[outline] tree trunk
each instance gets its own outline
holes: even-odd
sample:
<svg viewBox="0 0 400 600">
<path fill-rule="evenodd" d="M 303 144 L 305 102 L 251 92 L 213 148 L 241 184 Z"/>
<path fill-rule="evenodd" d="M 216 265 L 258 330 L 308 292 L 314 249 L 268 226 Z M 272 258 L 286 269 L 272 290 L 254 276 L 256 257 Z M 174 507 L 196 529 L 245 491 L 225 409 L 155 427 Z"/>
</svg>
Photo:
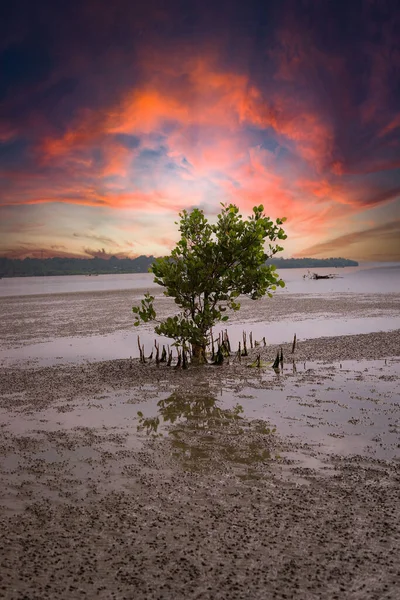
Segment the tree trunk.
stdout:
<svg viewBox="0 0 400 600">
<path fill-rule="evenodd" d="M 202 364 L 206 364 L 208 362 L 206 356 L 206 348 L 204 344 L 204 346 L 196 344 L 192 344 L 192 363 L 198 365 Z"/>
</svg>

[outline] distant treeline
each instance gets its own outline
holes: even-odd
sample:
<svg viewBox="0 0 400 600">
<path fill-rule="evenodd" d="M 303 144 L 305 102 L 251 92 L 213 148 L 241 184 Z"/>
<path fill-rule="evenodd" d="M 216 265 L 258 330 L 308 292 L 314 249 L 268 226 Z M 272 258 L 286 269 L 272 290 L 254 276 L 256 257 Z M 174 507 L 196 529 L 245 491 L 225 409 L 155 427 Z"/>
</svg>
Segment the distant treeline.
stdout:
<svg viewBox="0 0 400 600">
<path fill-rule="evenodd" d="M 41 259 L 37 258 L 14 259 L 4 258 L 0 258 L 0 276 L 5 277 L 34 276 L 77 275 L 89 275 L 123 273 L 143 273 L 148 272 L 149 268 L 154 260 L 154 256 L 140 256 L 134 259 L 126 258 L 118 258 L 113 256 L 108 259 L 93 257 L 95 258 L 70 258 L 58 257 Z"/>
<path fill-rule="evenodd" d="M 314 258 L 274 258 L 267 261 L 267 264 L 274 264 L 278 268 L 310 268 L 333 267 L 340 267 L 359 266 L 357 261 L 341 258 L 318 259 Z"/>
<path fill-rule="evenodd" d="M 140 256 L 134 259 L 126 258 L 118 258 L 113 256 L 109 259 L 99 258 L 92 258 L 88 259 L 55 257 L 43 259 L 35 258 L 16 259 L 0 258 L 0 277 L 35 276 L 76 275 L 90 275 L 124 273 L 147 273 L 155 256 Z M 291 259 L 276 258 L 268 260 L 268 264 L 274 264 L 279 268 L 307 268 L 330 267 L 358 266 L 358 262 L 341 258 L 318 259 L 310 258 Z"/>
</svg>

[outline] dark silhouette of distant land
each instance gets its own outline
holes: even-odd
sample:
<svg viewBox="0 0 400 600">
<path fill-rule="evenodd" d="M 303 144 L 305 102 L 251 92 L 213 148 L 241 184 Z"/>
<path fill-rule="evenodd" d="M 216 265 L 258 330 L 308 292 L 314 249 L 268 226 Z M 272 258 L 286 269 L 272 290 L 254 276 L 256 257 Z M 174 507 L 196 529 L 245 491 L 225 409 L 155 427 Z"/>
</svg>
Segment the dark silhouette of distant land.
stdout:
<svg viewBox="0 0 400 600">
<path fill-rule="evenodd" d="M 140 256 L 136 258 L 118 258 L 113 256 L 109 259 L 99 258 L 72 258 L 58 257 L 41 259 L 37 258 L 13 259 L 0 257 L 0 277 L 37 276 L 80 275 L 90 275 L 128 273 L 147 273 L 154 259 L 154 256 Z M 317 259 L 313 258 L 274 258 L 267 261 L 267 264 L 274 264 L 278 269 L 295 268 L 338 267 L 358 266 L 358 262 L 342 258 Z"/>
<path fill-rule="evenodd" d="M 5 258 L 0 258 L 0 276 L 7 277 L 34 276 L 79 275 L 93 275 L 123 273 L 146 273 L 154 260 L 154 256 L 140 256 L 134 259 L 128 258 L 118 258 L 113 256 L 108 259 L 95 257 L 86 259 L 84 258 L 70 258 L 62 257 L 46 258 L 42 259 L 38 258 L 13 259 Z"/>
<path fill-rule="evenodd" d="M 310 268 L 333 267 L 350 267 L 360 265 L 357 261 L 341 258 L 330 258 L 326 259 L 308 258 L 273 258 L 267 261 L 267 264 L 274 264 L 278 269 L 287 268 Z"/>
</svg>

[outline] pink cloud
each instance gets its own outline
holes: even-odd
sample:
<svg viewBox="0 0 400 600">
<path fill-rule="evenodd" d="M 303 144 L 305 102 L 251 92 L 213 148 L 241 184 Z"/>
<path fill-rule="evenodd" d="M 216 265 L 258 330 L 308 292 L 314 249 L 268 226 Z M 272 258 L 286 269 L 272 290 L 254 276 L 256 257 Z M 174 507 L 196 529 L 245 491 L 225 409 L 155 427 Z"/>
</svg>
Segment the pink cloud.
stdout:
<svg viewBox="0 0 400 600">
<path fill-rule="evenodd" d="M 140 59 L 142 75 L 135 87 L 118 94 L 109 105 L 100 109 L 80 111 L 63 136 L 45 135 L 36 148 L 41 173 L 24 178 L 21 174 L 3 172 L 2 176 L 10 180 L 10 191 L 3 194 L 3 205 L 41 204 L 57 202 L 140 211 L 154 215 L 160 212 L 176 212 L 187 207 L 229 201 L 236 202 L 245 212 L 262 203 L 271 216 L 286 216 L 292 237 L 326 231 L 334 214 L 337 223 L 348 215 L 392 200 L 397 190 L 383 190 L 352 183 L 346 175 L 372 168 L 376 170 L 398 166 L 400 161 L 377 157 L 354 165 L 337 151 L 335 130 L 331 119 L 306 90 L 309 77 L 323 67 L 339 77 L 344 69 L 342 61 L 304 47 L 305 41 L 282 33 L 282 49 L 274 54 L 278 72 L 267 89 L 262 89 L 247 74 L 221 66 L 218 52 L 212 47 L 195 54 L 191 51 L 160 53 L 148 51 Z M 132 149 L 118 142 L 118 134 L 134 135 L 140 139 L 140 147 Z M 256 139 L 254 131 L 272 137 L 278 150 L 267 150 Z M 152 150 L 160 155 L 149 166 L 140 164 L 141 150 Z M 382 130 L 382 137 L 395 130 L 398 124 L 393 118 Z M 294 82 L 303 86 L 299 94 L 290 93 Z M 281 149 L 288 157 L 282 170 Z M 343 99 L 344 110 L 350 110 Z"/>
<path fill-rule="evenodd" d="M 59 158 L 76 160 L 78 154 L 98 141 L 107 149 L 111 135 L 120 133 L 140 135 L 162 132 L 165 123 L 175 122 L 182 132 L 193 127 L 209 129 L 217 127 L 220 139 L 233 135 L 249 125 L 274 130 L 283 144 L 288 142 L 294 144 L 299 154 L 307 161 L 320 166 L 332 160 L 332 127 L 305 104 L 279 93 L 271 91 L 268 98 L 255 85 L 251 84 L 247 75 L 219 69 L 217 56 L 209 55 L 175 59 L 154 54 L 144 59 L 142 67 L 148 70 L 147 80 L 133 90 L 127 92 L 117 103 L 102 111 L 95 113 L 87 111 L 80 116 L 77 123 L 60 138 L 45 138 L 40 147 L 44 160 L 49 161 Z M 121 150 L 121 161 L 114 155 L 112 168 L 118 172 L 126 157 Z M 207 148 L 204 155 L 206 159 L 215 151 L 211 148 Z"/>
</svg>

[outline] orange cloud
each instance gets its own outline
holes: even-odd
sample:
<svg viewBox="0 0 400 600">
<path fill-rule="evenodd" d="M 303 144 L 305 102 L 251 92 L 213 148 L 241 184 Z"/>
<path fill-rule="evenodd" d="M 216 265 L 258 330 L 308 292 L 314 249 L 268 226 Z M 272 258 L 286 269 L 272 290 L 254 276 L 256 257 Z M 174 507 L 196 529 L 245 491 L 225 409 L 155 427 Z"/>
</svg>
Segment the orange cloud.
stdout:
<svg viewBox="0 0 400 600">
<path fill-rule="evenodd" d="M 255 205 L 263 204 L 267 213 L 274 218 L 286 216 L 288 220 L 287 227 L 291 232 L 311 233 L 324 226 L 326 219 L 326 215 L 330 208 L 329 202 L 323 207 L 320 202 L 315 203 L 315 196 L 304 194 L 304 189 L 299 185 L 297 180 L 289 181 L 287 177 L 276 173 L 275 157 L 265 149 L 259 148 L 252 148 L 249 153 L 249 162 L 244 164 L 235 171 L 235 181 L 227 181 L 222 184 L 226 192 L 226 196 L 232 201 L 238 204 L 243 210 L 248 211 Z"/>
<path fill-rule="evenodd" d="M 137 135 L 146 135 L 162 131 L 165 123 L 176 123 L 181 131 L 191 127 L 208 128 L 217 128 L 222 137 L 231 135 L 249 125 L 264 129 L 272 128 L 280 138 L 282 143 L 289 141 L 294 144 L 302 157 L 315 165 L 321 165 L 331 160 L 333 133 L 329 125 L 321 120 L 320 116 L 295 100 L 271 92 L 268 102 L 263 92 L 250 83 L 248 76 L 218 69 L 217 57 L 210 54 L 202 57 L 168 58 L 153 55 L 143 60 L 142 68 L 146 69 L 146 81 L 133 90 L 128 92 L 113 106 L 99 113 L 84 112 L 78 124 L 58 139 L 46 138 L 40 148 L 46 160 L 70 157 L 99 140 L 106 148 L 111 135 L 121 133 L 133 133 Z M 119 171 L 120 161 L 114 156 L 112 167 L 106 168 L 106 172 Z M 121 150 L 122 164 L 126 157 Z M 209 148 L 206 154 L 212 153 Z"/>
<path fill-rule="evenodd" d="M 381 260 L 384 255 L 387 260 L 400 261 L 400 220 L 394 220 L 394 221 L 375 226 L 361 231 L 357 231 L 334 238 L 308 247 L 295 255 L 297 257 L 319 256 L 328 257 L 339 255 L 344 255 L 367 260 Z"/>
<path fill-rule="evenodd" d="M 133 160 L 135 153 L 130 149 L 119 144 L 112 144 L 108 143 L 103 149 L 104 161 L 104 166 L 101 170 L 101 175 L 104 177 L 117 176 L 123 178 L 127 176 L 129 165 Z"/>
<path fill-rule="evenodd" d="M 2 206 L 15 206 L 22 205 L 43 204 L 61 202 L 91 206 L 107 206 L 115 208 L 133 208 L 150 212 L 159 212 L 160 208 L 170 211 L 176 212 L 189 205 L 190 203 L 182 199 L 172 197 L 159 191 L 155 191 L 148 193 L 139 191 L 135 192 L 118 193 L 103 195 L 93 191 L 86 191 L 78 196 L 69 195 L 67 191 L 61 198 L 56 195 L 41 195 L 28 198 L 19 201 L 15 200 L 8 203 L 3 201 Z"/>
<path fill-rule="evenodd" d="M 220 201 L 234 201 L 247 212 L 256 204 L 264 204 L 270 216 L 288 216 L 288 227 L 293 237 L 325 232 L 333 215 L 337 223 L 348 214 L 391 200 L 394 193 L 374 194 L 372 188 L 360 197 L 360 187 L 354 188 L 344 179 L 349 167 L 334 154 L 334 127 L 321 111 L 315 110 L 310 98 L 288 94 L 281 86 L 272 85 L 270 90 L 262 90 L 250 81 L 249 76 L 219 66 L 218 53 L 211 49 L 196 56 L 181 49 L 180 54 L 164 55 L 150 52 L 141 58 L 142 77 L 134 89 L 127 90 L 109 106 L 100 110 L 87 110 L 79 114 L 68 130 L 60 137 L 46 137 L 37 148 L 44 171 L 54 169 L 53 179 L 48 183 L 45 175 L 29 186 L 26 182 L 15 180 L 16 192 L 9 204 L 33 204 L 58 202 L 119 209 L 130 209 L 151 214 L 173 212 L 195 205 L 208 207 Z M 280 80 L 290 82 L 300 64 L 304 66 L 304 54 L 300 50 L 287 62 L 281 61 Z M 132 149 L 120 142 L 121 134 L 140 138 L 140 145 Z M 276 150 L 266 150 L 259 141 L 261 136 L 273 138 Z M 282 170 L 281 149 L 289 158 Z M 324 64 L 323 57 L 316 56 L 316 64 Z M 154 158 L 146 159 L 141 155 L 146 151 Z M 334 67 L 340 72 L 340 64 Z"/>
</svg>

